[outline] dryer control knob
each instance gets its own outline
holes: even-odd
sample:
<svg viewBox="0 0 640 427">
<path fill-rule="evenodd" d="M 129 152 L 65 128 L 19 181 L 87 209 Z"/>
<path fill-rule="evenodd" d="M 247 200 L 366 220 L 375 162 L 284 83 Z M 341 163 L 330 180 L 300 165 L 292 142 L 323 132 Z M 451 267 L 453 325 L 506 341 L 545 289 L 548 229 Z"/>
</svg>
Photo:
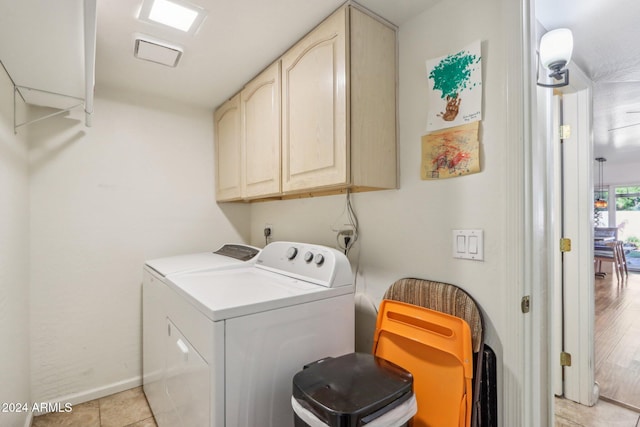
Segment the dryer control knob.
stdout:
<svg viewBox="0 0 640 427">
<path fill-rule="evenodd" d="M 314 254 L 312 252 L 308 251 L 309 252 L 306 252 L 304 256 L 304 260 L 308 263 L 314 260 Z"/>
<path fill-rule="evenodd" d="M 298 249 L 295 247 L 290 247 L 287 251 L 286 255 L 287 259 L 291 260 L 295 258 L 298 252 Z"/>
<path fill-rule="evenodd" d="M 324 256 L 321 254 L 316 254 L 314 258 L 314 262 L 319 266 L 323 264 L 325 259 L 324 260 Z"/>
</svg>

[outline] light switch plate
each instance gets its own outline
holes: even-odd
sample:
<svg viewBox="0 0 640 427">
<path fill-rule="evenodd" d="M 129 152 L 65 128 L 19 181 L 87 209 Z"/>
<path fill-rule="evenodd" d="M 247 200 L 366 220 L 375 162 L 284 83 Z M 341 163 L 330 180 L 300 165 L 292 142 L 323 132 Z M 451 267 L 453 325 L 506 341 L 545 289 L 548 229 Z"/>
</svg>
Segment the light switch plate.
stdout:
<svg viewBox="0 0 640 427">
<path fill-rule="evenodd" d="M 480 261 L 484 260 L 483 230 L 479 230 L 453 230 L 452 253 L 454 258 L 467 259 Z"/>
</svg>

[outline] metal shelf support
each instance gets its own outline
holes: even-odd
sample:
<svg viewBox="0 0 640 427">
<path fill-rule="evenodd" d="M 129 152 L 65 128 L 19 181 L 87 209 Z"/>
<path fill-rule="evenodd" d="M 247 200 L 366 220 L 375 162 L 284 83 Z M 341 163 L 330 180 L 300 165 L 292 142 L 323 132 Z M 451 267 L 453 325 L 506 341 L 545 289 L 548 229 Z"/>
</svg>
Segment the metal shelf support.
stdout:
<svg viewBox="0 0 640 427">
<path fill-rule="evenodd" d="M 49 91 L 23 86 L 17 85 L 0 59 L 0 64 L 8 77 L 13 87 L 13 116 L 14 134 L 17 134 L 18 128 L 25 126 L 53 117 L 63 114 L 73 109 L 85 106 L 85 101 L 84 99 Z M 17 109 L 18 97 L 20 97 L 24 103 L 27 103 L 21 91 L 35 91 L 52 95 L 60 96 L 78 101 L 80 102 L 64 109 L 59 109 L 55 112 L 32 120 L 28 120 L 18 124 L 17 117 Z"/>
</svg>

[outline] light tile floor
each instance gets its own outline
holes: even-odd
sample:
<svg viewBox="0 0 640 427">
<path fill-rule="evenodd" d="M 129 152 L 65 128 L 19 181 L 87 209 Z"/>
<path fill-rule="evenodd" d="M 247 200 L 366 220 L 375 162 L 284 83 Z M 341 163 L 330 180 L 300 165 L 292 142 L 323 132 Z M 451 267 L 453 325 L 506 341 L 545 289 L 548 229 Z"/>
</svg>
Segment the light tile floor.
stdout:
<svg viewBox="0 0 640 427">
<path fill-rule="evenodd" d="M 73 410 L 68 413 L 52 413 L 35 417 L 31 427 L 157 427 L 141 387 L 131 389 L 102 398 L 73 406 Z"/>
<path fill-rule="evenodd" d="M 594 407 L 587 407 L 565 399 L 555 398 L 555 427 L 640 427 L 640 413 L 600 400 Z"/>
<path fill-rule="evenodd" d="M 141 387 L 138 387 L 96 400 L 73 406 L 73 411 L 69 413 L 53 413 L 35 417 L 32 427 L 157 427 Z M 640 427 L 640 413 L 600 400 L 594 407 L 588 407 L 560 398 L 555 398 L 555 427 Z"/>
</svg>

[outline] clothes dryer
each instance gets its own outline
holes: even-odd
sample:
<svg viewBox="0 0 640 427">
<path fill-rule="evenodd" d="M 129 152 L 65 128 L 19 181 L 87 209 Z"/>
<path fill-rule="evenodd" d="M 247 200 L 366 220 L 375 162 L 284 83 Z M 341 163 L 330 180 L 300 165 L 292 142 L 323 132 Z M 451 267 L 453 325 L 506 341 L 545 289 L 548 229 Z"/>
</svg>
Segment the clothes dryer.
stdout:
<svg viewBox="0 0 640 427">
<path fill-rule="evenodd" d="M 164 305 L 167 315 L 164 325 L 165 343 L 164 396 L 159 400 L 153 394 L 147 396 L 159 427 L 293 427 L 294 418 L 290 402 L 292 377 L 309 361 L 354 352 L 354 289 L 350 264 L 343 253 L 323 246 L 290 242 L 275 242 L 266 246 L 258 256 L 254 265 L 232 270 L 187 273 L 168 278 L 156 303 Z"/>
<path fill-rule="evenodd" d="M 143 385 L 146 395 L 154 402 L 166 402 L 163 378 L 165 374 L 165 337 L 167 312 L 163 301 L 163 289 L 168 278 L 181 274 L 198 271 L 213 271 L 245 267 L 254 263 L 259 249 L 251 246 L 239 244 L 226 244 L 215 251 L 182 255 L 160 258 L 146 261 L 143 271 Z"/>
</svg>

